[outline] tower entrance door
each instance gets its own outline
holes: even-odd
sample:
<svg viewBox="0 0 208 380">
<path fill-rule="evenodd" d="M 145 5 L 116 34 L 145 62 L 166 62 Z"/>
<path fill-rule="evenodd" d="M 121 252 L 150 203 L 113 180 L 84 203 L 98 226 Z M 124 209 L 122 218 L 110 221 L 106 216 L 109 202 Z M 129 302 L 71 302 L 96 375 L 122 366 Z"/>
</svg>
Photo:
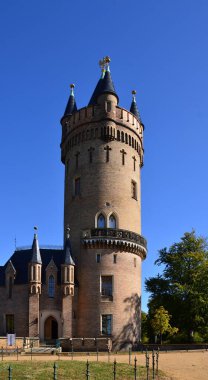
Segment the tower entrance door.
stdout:
<svg viewBox="0 0 208 380">
<path fill-rule="evenodd" d="M 44 327 L 44 338 L 46 342 L 53 341 L 57 339 L 58 337 L 58 324 L 55 318 L 51 316 L 46 319 Z"/>
</svg>

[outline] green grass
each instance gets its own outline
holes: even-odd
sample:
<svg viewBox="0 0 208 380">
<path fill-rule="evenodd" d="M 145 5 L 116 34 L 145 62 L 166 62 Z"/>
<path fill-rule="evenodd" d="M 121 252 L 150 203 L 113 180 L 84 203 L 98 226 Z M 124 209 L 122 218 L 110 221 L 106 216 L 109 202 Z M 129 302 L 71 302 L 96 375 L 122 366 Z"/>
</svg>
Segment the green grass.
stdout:
<svg viewBox="0 0 208 380">
<path fill-rule="evenodd" d="M 53 362 L 33 361 L 35 362 L 25 361 L 19 362 L 11 362 L 12 372 L 12 380 L 53 380 Z M 58 367 L 57 372 L 58 376 L 58 380 L 82 380 L 86 379 L 86 362 L 76 361 L 62 361 L 64 360 L 56 362 Z M 90 374 L 90 380 L 113 380 L 113 363 L 89 362 Z M 117 363 L 116 368 L 117 369 L 116 376 L 116 380 L 134 380 L 134 371 L 133 367 L 126 364 Z M 8 372 L 9 362 L 0 362 L 0 379 L 4 380 L 8 379 Z M 138 372 L 137 378 L 140 380 L 146 380 L 146 369 L 140 366 L 137 370 Z M 156 379 L 168 379 L 160 373 L 159 377 Z"/>
</svg>

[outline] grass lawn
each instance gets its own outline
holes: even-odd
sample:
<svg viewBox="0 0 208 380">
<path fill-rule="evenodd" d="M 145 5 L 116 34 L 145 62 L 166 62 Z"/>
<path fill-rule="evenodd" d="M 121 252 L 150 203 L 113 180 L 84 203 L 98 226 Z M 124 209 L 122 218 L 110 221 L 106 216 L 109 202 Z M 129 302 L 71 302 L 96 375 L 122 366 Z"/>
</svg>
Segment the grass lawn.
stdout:
<svg viewBox="0 0 208 380">
<path fill-rule="evenodd" d="M 11 362 L 12 372 L 12 380 L 24 380 L 28 379 L 39 380 L 44 380 L 53 379 L 53 362 L 48 362 L 38 361 L 34 362 L 24 361 L 19 362 Z M 56 362 L 58 367 L 57 372 L 57 379 L 60 380 L 66 379 L 79 380 L 86 379 L 86 363 L 79 361 L 60 361 Z M 113 379 L 113 363 L 89 362 L 90 376 L 90 380 L 109 380 Z M 116 380 L 131 380 L 135 379 L 134 374 L 134 367 L 127 364 L 120 364 L 120 363 L 116 365 Z M 4 380 L 8 379 L 8 372 L 9 362 L 0 362 L 0 379 Z M 140 366 L 137 370 L 137 379 L 142 380 L 146 380 L 146 368 Z M 165 379 L 164 375 L 160 375 L 157 379 Z M 151 375 L 148 379 L 152 379 Z"/>
</svg>

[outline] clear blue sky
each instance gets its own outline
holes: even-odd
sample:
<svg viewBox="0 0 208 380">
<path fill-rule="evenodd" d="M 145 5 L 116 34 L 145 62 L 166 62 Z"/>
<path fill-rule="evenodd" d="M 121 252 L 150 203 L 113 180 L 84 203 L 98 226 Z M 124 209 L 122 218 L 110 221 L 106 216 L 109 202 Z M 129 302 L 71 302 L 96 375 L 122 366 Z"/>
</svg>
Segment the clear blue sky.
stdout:
<svg viewBox="0 0 208 380">
<path fill-rule="evenodd" d="M 186 232 L 194 228 L 198 234 L 207 235 L 208 213 L 208 172 L 207 168 L 208 122 L 208 2 L 204 0 L 108 0 L 104 1 L 36 0 L 0 0 L 0 132 L 0 171 L 1 175 L 0 220 L 0 264 L 4 264 L 14 250 L 14 240 L 16 236 L 18 246 L 31 244 L 34 224 L 39 226 L 39 240 L 41 244 L 62 244 L 63 226 L 63 166 L 60 161 L 60 144 L 61 131 L 59 120 L 63 113 L 69 94 L 69 83 L 75 83 L 78 108 L 87 104 L 99 77 L 98 60 L 107 54 L 112 58 L 111 71 L 121 106 L 128 108 L 131 101 L 131 89 L 137 89 L 137 100 L 145 129 L 145 159 L 142 171 L 142 205 L 143 235 L 148 239 L 148 256 L 143 265 L 143 279 L 158 272 L 154 264 L 159 249 L 176 241 Z M 143 308 L 145 309 L 148 295 L 143 292 Z"/>
</svg>

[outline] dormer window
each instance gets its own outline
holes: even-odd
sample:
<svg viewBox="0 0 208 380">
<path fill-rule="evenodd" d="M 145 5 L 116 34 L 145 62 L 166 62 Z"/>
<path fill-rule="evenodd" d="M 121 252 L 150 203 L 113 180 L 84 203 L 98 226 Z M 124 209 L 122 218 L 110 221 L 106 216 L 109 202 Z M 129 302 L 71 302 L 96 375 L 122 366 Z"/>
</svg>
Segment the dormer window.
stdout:
<svg viewBox="0 0 208 380">
<path fill-rule="evenodd" d="M 55 280 L 53 275 L 50 275 L 48 281 L 48 294 L 50 298 L 54 298 L 55 294 Z"/>
</svg>

